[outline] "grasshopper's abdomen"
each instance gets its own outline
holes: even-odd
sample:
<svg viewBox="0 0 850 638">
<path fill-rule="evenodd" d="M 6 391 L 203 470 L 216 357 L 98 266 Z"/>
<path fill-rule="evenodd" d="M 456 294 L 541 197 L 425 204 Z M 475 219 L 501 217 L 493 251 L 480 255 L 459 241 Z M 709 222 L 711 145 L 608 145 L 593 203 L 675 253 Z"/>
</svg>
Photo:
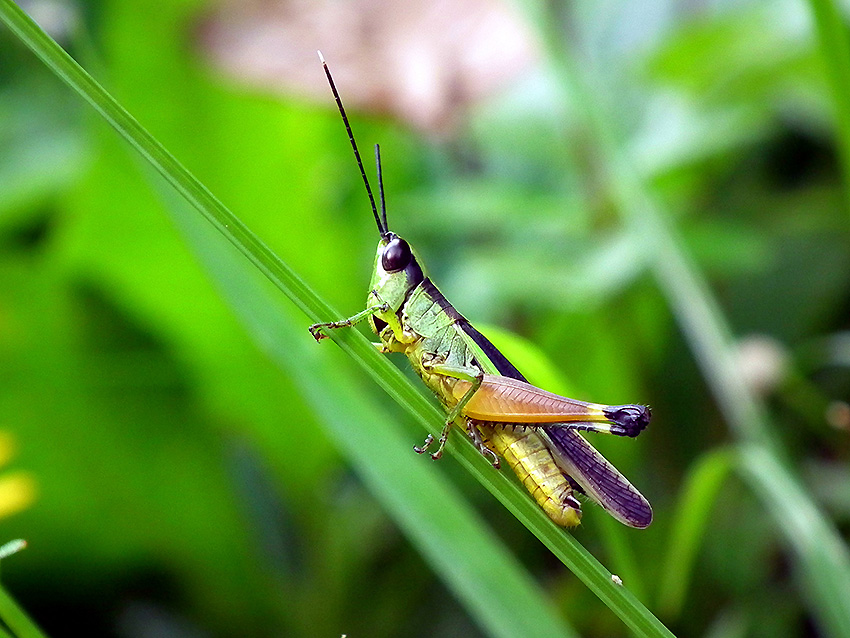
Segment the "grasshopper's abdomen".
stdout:
<svg viewBox="0 0 850 638">
<path fill-rule="evenodd" d="M 567 478 L 540 436 L 530 429 L 517 424 L 500 424 L 489 422 L 476 422 L 485 443 L 507 462 L 538 504 L 556 524 L 566 527 L 579 526 L 581 515 L 578 502 L 573 495 L 573 490 Z"/>
</svg>

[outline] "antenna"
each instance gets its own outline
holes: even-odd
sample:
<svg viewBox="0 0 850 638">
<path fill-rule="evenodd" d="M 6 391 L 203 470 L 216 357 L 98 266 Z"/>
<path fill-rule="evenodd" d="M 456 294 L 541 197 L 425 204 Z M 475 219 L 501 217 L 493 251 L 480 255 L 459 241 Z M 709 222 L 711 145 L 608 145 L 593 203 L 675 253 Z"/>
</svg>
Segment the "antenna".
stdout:
<svg viewBox="0 0 850 638">
<path fill-rule="evenodd" d="M 380 148 L 378 144 L 375 144 L 375 153 L 377 176 L 379 188 L 380 207 L 384 230 L 388 230 L 386 215 L 385 197 L 382 179 L 382 172 L 380 152 Z"/>
<path fill-rule="evenodd" d="M 340 97 L 327 64 L 321 52 L 322 51 L 318 51 L 318 55 L 322 64 L 347 132 L 371 205 L 374 217 L 378 227 L 382 235 L 386 234 L 388 230 L 386 226 L 385 215 L 383 225 L 379 216 L 374 197 L 364 169 L 360 154 L 356 143 L 344 108 Z M 382 210 L 383 208 L 383 189 L 381 188 Z"/>
</svg>

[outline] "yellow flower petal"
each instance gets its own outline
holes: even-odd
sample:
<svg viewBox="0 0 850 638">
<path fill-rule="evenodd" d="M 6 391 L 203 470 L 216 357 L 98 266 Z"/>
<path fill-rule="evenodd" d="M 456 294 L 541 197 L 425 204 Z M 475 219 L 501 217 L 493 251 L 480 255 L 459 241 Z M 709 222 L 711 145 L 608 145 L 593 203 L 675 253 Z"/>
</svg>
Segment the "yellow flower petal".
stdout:
<svg viewBox="0 0 850 638">
<path fill-rule="evenodd" d="M 31 474 L 23 471 L 7 473 L 0 478 L 0 518 L 16 513 L 26 508 L 34 501 L 36 493 L 36 484 Z"/>
</svg>

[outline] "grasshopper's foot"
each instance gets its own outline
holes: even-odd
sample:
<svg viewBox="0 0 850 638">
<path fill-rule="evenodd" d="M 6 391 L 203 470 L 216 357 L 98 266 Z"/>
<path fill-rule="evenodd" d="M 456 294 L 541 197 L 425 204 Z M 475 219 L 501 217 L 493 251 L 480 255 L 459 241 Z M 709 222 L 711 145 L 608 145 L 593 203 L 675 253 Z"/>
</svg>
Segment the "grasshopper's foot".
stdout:
<svg viewBox="0 0 850 638">
<path fill-rule="evenodd" d="M 413 448 L 416 453 L 421 454 L 425 453 L 434 441 L 434 437 L 430 434 L 428 434 L 422 446 L 414 446 Z"/>
<path fill-rule="evenodd" d="M 328 335 L 323 332 L 324 328 L 334 327 L 333 324 L 324 323 L 312 324 L 308 329 L 310 333 L 317 342 L 321 341 L 323 339 L 328 338 Z"/>
<path fill-rule="evenodd" d="M 439 439 L 437 450 L 431 454 L 431 458 L 434 460 L 441 458 L 445 446 L 451 429 L 452 424 L 451 420 L 445 424 Z M 414 451 L 421 454 L 425 452 L 431 446 L 435 439 L 430 433 L 426 438 L 422 447 L 414 446 Z"/>
<path fill-rule="evenodd" d="M 438 460 L 442 456 L 444 448 L 446 444 L 451 425 L 449 422 L 444 428 L 441 434 L 438 444 L 437 450 L 433 453 L 431 455 L 432 460 Z"/>
<path fill-rule="evenodd" d="M 450 427 L 446 426 L 443 430 L 439 440 L 437 449 L 431 455 L 432 460 L 437 460 L 441 457 L 448 438 Z M 414 446 L 414 451 L 420 454 L 426 452 L 433 443 L 435 439 L 430 433 L 426 438 L 422 447 Z"/>
</svg>

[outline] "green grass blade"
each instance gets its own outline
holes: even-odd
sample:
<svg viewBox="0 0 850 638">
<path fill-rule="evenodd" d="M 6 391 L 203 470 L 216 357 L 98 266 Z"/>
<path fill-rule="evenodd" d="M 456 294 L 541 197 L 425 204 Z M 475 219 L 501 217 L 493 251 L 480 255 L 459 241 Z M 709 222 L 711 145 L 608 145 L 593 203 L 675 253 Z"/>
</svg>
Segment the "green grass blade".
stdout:
<svg viewBox="0 0 850 638">
<path fill-rule="evenodd" d="M 215 227 L 221 232 L 258 268 L 278 285 L 309 316 L 329 315 L 330 310 L 283 262 L 172 155 L 92 77 L 11 0 L 0 0 L 0 18 L 21 41 L 52 71 L 86 101 L 185 198 Z"/>
<path fill-rule="evenodd" d="M 313 321 L 335 319 L 340 316 L 315 294 L 298 276 L 246 227 L 64 51 L 10 0 L 0 0 L 0 19 L 55 73 L 104 117 L 176 190 Z M 626 588 L 613 582 L 610 573 L 569 534 L 556 527 L 522 490 L 502 472 L 496 472 L 468 441 L 458 437 L 448 447 L 449 451 L 610 608 L 639 636 L 668 636 L 672 635 Z M 443 418 L 440 412 L 388 361 L 377 353 L 365 337 L 354 331 L 336 331 L 331 337 L 385 390 L 433 433 L 438 431 Z"/>
<path fill-rule="evenodd" d="M 809 0 L 819 44 L 819 49 L 834 105 L 836 136 L 841 163 L 846 201 L 850 210 L 850 90 L 850 39 L 848 35 L 846 22 L 837 3 L 832 0 Z"/>
<path fill-rule="evenodd" d="M 796 556 L 801 567 L 805 595 L 830 636 L 850 636 L 850 587 L 846 584 L 849 577 L 846 560 L 847 550 L 834 528 L 824 517 L 806 493 L 802 492 L 796 479 L 768 452 L 756 445 L 742 445 L 739 452 L 739 470 L 760 496 L 775 519 L 779 522 L 787 544 Z"/>
<path fill-rule="evenodd" d="M 17 638 L 44 638 L 44 634 L 17 604 L 11 596 L 6 592 L 4 588 L 0 587 L 0 617 L 3 621 Z"/>
<path fill-rule="evenodd" d="M 720 450 L 702 456 L 691 470 L 682 489 L 673 524 L 668 554 L 659 590 L 659 607 L 665 618 L 677 618 L 681 611 L 689 584 L 693 566 L 702 536 L 709 527 L 709 515 L 732 466 L 732 454 L 727 450 Z"/>
</svg>

